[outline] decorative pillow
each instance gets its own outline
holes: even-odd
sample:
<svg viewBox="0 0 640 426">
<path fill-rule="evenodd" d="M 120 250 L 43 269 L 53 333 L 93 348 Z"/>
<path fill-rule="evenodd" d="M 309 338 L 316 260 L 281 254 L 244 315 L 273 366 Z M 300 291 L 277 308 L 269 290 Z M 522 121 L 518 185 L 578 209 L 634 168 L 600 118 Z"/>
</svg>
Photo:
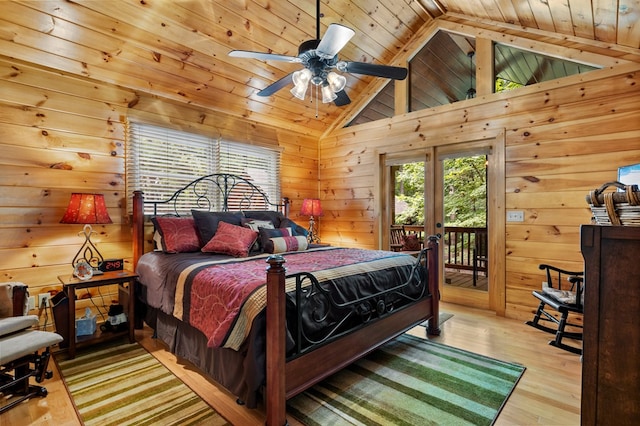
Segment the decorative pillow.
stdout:
<svg viewBox="0 0 640 426">
<path fill-rule="evenodd" d="M 421 245 L 417 235 L 415 234 L 407 234 L 402 237 L 402 250 L 409 251 L 416 251 L 421 250 Z"/>
<path fill-rule="evenodd" d="M 292 228 L 263 229 L 265 228 L 259 230 L 262 248 L 265 253 L 278 253 L 286 251 L 299 251 L 306 250 L 308 247 L 306 237 L 302 236 L 292 236 Z M 282 240 L 286 237 L 293 237 L 293 239 Z"/>
<path fill-rule="evenodd" d="M 282 213 L 278 211 L 264 210 L 260 210 L 258 211 L 243 211 L 244 217 L 251 219 L 255 219 L 272 222 L 275 228 L 283 227 L 280 222 L 286 217 Z"/>
<path fill-rule="evenodd" d="M 243 226 L 247 227 L 257 232 L 258 232 L 260 228 L 275 229 L 274 224 L 269 220 L 261 220 L 248 218 L 244 218 L 241 222 Z"/>
<path fill-rule="evenodd" d="M 192 215 L 195 221 L 196 226 L 200 239 L 201 245 L 203 245 L 210 241 L 215 234 L 217 230 L 219 222 L 224 222 L 239 226 L 241 226 L 242 214 L 238 212 L 213 212 L 196 210 L 192 210 Z"/>
<path fill-rule="evenodd" d="M 252 230 L 241 226 L 237 226 L 223 221 L 220 221 L 217 227 L 217 231 L 210 241 L 200 250 L 206 252 L 226 254 L 236 257 L 247 257 L 250 249 L 256 240 L 258 232 Z"/>
<path fill-rule="evenodd" d="M 299 225 L 292 220 L 288 218 L 285 218 L 281 220 L 279 228 L 291 227 L 294 236 L 302 236 L 307 237 L 309 233 L 309 231 L 305 228 Z"/>
<path fill-rule="evenodd" d="M 162 237 L 160 233 L 157 229 L 154 230 L 153 239 L 154 247 L 154 251 L 163 251 L 162 242 Z"/>
<path fill-rule="evenodd" d="M 273 251 L 269 253 L 278 253 L 294 251 L 305 251 L 308 247 L 308 242 L 306 236 L 286 236 L 284 237 L 280 237 L 270 238 L 271 243 L 272 241 Z"/>
<path fill-rule="evenodd" d="M 262 228 L 267 229 L 275 229 L 274 224 L 269 220 L 263 220 L 247 218 L 243 218 L 242 221 L 242 226 L 247 227 L 257 232 Z M 261 241 L 258 237 L 250 249 L 251 252 L 258 252 L 262 250 Z"/>
<path fill-rule="evenodd" d="M 151 219 L 154 225 L 156 230 L 160 236 L 160 249 L 167 253 L 194 252 L 200 250 L 200 242 L 193 217 L 155 217 Z"/>
</svg>

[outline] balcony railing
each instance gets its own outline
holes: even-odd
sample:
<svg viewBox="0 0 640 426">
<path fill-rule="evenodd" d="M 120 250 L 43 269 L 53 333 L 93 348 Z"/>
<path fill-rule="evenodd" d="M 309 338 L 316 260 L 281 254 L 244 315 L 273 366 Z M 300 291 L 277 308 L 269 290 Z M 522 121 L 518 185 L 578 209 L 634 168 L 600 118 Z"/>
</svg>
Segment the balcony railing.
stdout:
<svg viewBox="0 0 640 426">
<path fill-rule="evenodd" d="M 473 275 L 473 286 L 477 286 L 478 274 L 482 272 L 486 277 L 488 262 L 488 244 L 487 228 L 483 227 L 470 228 L 462 227 L 445 227 L 444 235 L 440 242 L 443 247 L 443 255 L 446 268 L 467 270 L 471 270 Z"/>
<path fill-rule="evenodd" d="M 473 271 L 474 285 L 479 272 L 487 273 L 488 248 L 487 227 L 455 227 L 445 227 L 440 243 L 443 248 L 443 257 L 446 268 Z M 424 237 L 424 227 L 421 225 L 404 225 L 405 232 L 410 233 L 417 233 L 422 241 Z"/>
</svg>

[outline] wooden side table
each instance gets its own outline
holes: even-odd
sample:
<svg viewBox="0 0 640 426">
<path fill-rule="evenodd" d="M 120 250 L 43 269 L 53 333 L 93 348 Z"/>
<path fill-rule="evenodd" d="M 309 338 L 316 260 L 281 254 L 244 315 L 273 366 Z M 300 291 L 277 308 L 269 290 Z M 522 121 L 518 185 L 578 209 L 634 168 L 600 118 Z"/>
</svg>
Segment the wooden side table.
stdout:
<svg viewBox="0 0 640 426">
<path fill-rule="evenodd" d="M 68 298 L 68 315 L 66 335 L 68 336 L 68 354 L 71 359 L 75 358 L 76 348 L 79 346 L 100 341 L 110 340 L 116 337 L 128 334 L 130 343 L 135 342 L 134 331 L 135 306 L 134 283 L 138 275 L 129 271 L 119 271 L 105 272 L 104 274 L 96 275 L 87 280 L 80 280 L 72 275 L 63 275 L 58 277 Z M 75 310 L 76 300 L 76 290 L 109 285 L 118 284 L 119 301 L 123 306 L 127 315 L 128 327 L 126 331 L 109 331 L 101 332 L 99 324 L 96 328 L 96 332 L 93 335 L 76 337 L 76 314 Z"/>
</svg>

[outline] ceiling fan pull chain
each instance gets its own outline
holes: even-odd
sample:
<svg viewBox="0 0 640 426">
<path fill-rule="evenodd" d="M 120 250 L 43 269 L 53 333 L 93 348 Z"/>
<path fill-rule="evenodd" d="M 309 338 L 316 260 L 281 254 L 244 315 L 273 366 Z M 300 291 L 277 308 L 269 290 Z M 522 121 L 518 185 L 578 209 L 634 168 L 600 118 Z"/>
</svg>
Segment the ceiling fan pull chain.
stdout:
<svg viewBox="0 0 640 426">
<path fill-rule="evenodd" d="M 318 85 L 314 85 L 315 89 L 315 102 L 316 116 L 316 120 L 318 117 Z"/>
</svg>

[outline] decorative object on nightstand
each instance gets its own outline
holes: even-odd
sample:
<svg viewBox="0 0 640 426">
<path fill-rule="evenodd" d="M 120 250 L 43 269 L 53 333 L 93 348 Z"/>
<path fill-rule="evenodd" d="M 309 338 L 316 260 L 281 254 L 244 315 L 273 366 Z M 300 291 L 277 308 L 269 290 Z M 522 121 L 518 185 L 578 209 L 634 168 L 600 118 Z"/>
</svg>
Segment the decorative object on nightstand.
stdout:
<svg viewBox="0 0 640 426">
<path fill-rule="evenodd" d="M 314 219 L 314 216 L 318 217 L 323 215 L 323 211 L 320 199 L 312 199 L 308 198 L 303 200 L 302 206 L 300 212 L 300 216 L 309 216 L 309 232 L 308 239 L 309 243 L 320 243 Z"/>
<path fill-rule="evenodd" d="M 104 195 L 100 194 L 82 193 L 72 193 L 67 209 L 60 223 L 73 224 L 84 224 L 83 231 L 77 235 L 84 236 L 85 241 L 72 261 L 75 276 L 81 279 L 88 279 L 94 275 L 98 275 L 104 273 L 98 268 L 104 259 L 90 238 L 94 232 L 90 224 L 110 224 L 112 221 L 107 210 Z M 87 273 L 87 263 L 92 270 L 91 274 Z"/>
</svg>

